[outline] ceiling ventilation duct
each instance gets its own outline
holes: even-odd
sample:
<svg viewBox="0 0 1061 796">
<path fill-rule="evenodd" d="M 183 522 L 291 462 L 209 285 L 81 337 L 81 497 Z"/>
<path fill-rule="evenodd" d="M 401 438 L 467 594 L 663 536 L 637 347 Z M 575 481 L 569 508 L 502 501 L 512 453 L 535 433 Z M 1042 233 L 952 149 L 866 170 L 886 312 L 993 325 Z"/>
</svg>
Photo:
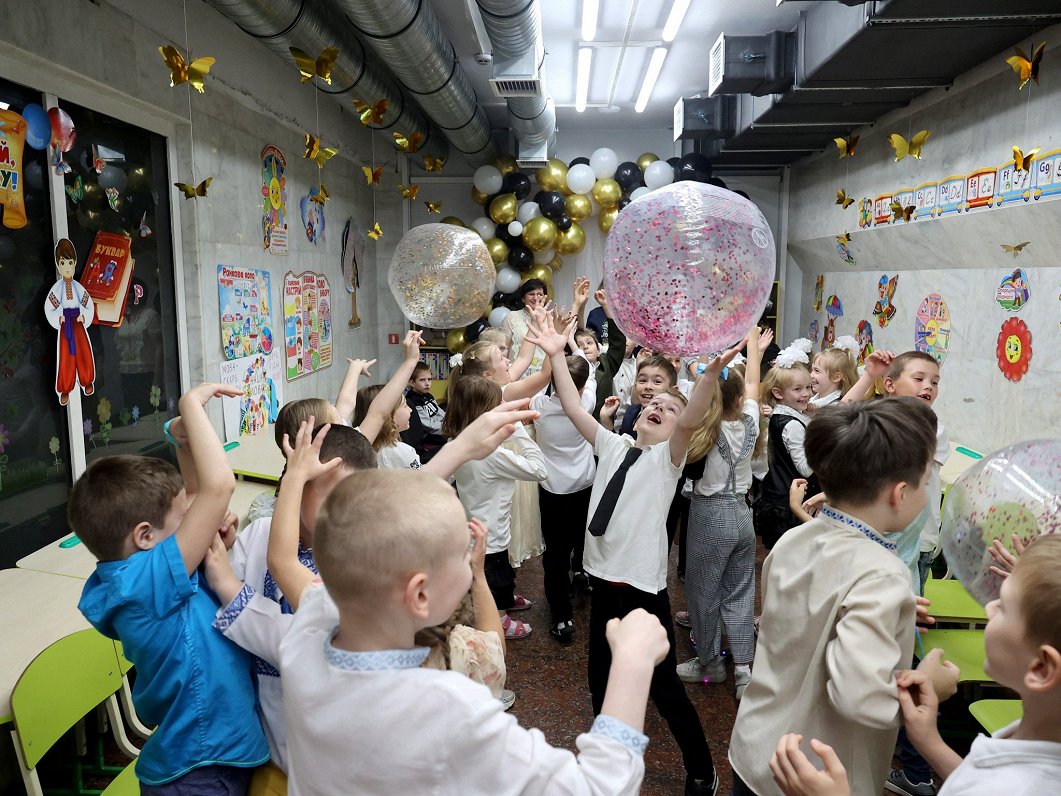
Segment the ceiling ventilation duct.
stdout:
<svg viewBox="0 0 1061 796">
<path fill-rule="evenodd" d="M 541 67 L 544 54 L 539 3 L 534 0 L 476 0 L 492 46 L 495 68 L 491 83 L 496 94 L 507 98 L 509 126 L 518 141 L 517 162 L 521 167 L 542 167 L 548 162 L 555 144 L 555 105 L 547 93 Z"/>
<path fill-rule="evenodd" d="M 392 144 L 390 130 L 400 130 L 407 135 L 419 133 L 425 136 L 424 150 L 443 156 L 448 152 L 445 140 L 441 138 L 415 106 L 407 102 L 403 90 L 389 77 L 381 74 L 366 62 L 364 48 L 340 16 L 317 0 L 207 0 L 212 6 L 251 36 L 258 39 L 288 62 L 292 63 L 289 47 L 297 47 L 314 56 L 326 47 L 337 46 L 341 50 L 333 68 L 331 85 L 318 80 L 316 84 L 322 92 L 332 96 L 348 110 L 353 98 L 372 103 L 384 99 L 390 103 L 381 125 L 371 127 L 382 132 Z"/>
<path fill-rule="evenodd" d="M 709 95 L 746 93 L 758 96 L 783 92 L 792 86 L 794 78 L 795 34 L 782 31 L 775 31 L 758 36 L 734 36 L 722 33 L 711 49 L 709 57 Z"/>
<path fill-rule="evenodd" d="M 719 95 L 712 97 L 679 98 L 674 107 L 673 124 L 674 141 L 696 139 L 723 139 L 731 137 L 736 131 L 736 97 L 729 95 Z"/>
<path fill-rule="evenodd" d="M 408 90 L 454 148 L 463 153 L 473 166 L 494 160 L 497 154 L 491 138 L 489 122 L 462 68 L 452 45 L 446 37 L 429 3 L 424 0 L 334 0 L 379 58 Z"/>
</svg>

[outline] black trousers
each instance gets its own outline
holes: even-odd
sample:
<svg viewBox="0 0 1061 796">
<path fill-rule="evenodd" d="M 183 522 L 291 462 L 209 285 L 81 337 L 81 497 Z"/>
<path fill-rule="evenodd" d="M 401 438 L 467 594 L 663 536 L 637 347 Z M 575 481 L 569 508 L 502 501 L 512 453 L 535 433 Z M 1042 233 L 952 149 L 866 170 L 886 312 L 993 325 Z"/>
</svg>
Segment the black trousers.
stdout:
<svg viewBox="0 0 1061 796">
<path fill-rule="evenodd" d="M 591 487 L 568 494 L 558 494 L 550 492 L 539 485 L 539 501 L 543 539 L 545 544 L 543 562 L 545 595 L 550 607 L 553 624 L 574 619 L 569 592 L 571 583 L 569 572 L 581 570 L 581 554 L 579 541 L 584 541 Z M 573 563 L 572 556 L 576 551 L 578 560 Z"/>
<path fill-rule="evenodd" d="M 670 645 L 667 656 L 654 670 L 650 688 L 650 696 L 660 714 L 667 723 L 681 750 L 686 773 L 694 778 L 710 781 L 713 775 L 713 762 L 700 719 L 676 671 L 675 640 L 668 594 L 666 589 L 656 594 L 650 594 L 630 586 L 618 585 L 594 577 L 591 605 L 588 675 L 594 714 L 600 714 L 608 679 L 612 657 L 605 633 L 606 624 L 612 618 L 621 618 L 636 608 L 642 608 L 658 618 L 666 631 Z"/>
<path fill-rule="evenodd" d="M 505 612 L 515 604 L 515 573 L 508 559 L 508 550 L 495 553 L 486 553 L 484 561 L 484 575 L 498 609 Z"/>
</svg>

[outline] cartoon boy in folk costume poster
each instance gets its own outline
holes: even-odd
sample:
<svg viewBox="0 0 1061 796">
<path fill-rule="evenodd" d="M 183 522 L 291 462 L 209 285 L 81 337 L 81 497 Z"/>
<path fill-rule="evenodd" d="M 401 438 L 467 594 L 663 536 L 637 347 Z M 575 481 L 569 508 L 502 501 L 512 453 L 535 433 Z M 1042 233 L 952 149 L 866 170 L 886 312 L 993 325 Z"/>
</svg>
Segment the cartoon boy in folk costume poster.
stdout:
<svg viewBox="0 0 1061 796">
<path fill-rule="evenodd" d="M 58 330 L 57 353 L 56 389 L 61 405 L 67 405 L 70 393 L 79 382 L 86 396 L 94 392 L 95 367 L 92 348 L 87 333 L 87 327 L 93 322 L 95 315 L 95 306 L 92 298 L 82 285 L 74 279 L 77 257 L 73 244 L 65 237 L 56 244 L 54 255 L 56 267 L 62 278 L 56 282 L 47 295 L 44 309 L 49 324 Z"/>
</svg>

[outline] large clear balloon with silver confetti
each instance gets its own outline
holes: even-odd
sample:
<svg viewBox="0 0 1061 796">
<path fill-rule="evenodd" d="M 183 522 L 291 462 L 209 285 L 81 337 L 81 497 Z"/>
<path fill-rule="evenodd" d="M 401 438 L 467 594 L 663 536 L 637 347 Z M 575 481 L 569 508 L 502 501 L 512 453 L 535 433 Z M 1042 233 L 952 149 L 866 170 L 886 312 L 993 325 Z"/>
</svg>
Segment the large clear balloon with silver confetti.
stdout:
<svg viewBox="0 0 1061 796">
<path fill-rule="evenodd" d="M 965 471 L 948 490 L 943 508 L 942 532 L 943 552 L 950 569 L 971 595 L 983 604 L 998 597 L 1002 578 L 989 569 L 995 562 L 989 551 L 996 538 L 1011 552 L 1016 552 L 1013 537 L 1025 545 L 1041 535 L 1061 533 L 1061 439 L 1040 439 L 1018 443 L 991 454 Z"/>
<path fill-rule="evenodd" d="M 605 257 L 605 289 L 616 320 L 627 336 L 651 350 L 690 357 L 725 348 L 740 340 L 759 319 L 765 307 L 774 280 L 776 257 L 774 241 L 766 220 L 754 204 L 732 192 L 708 184 L 684 181 L 658 188 L 621 210 L 608 236 Z"/>
<path fill-rule="evenodd" d="M 390 264 L 388 283 L 395 299 L 405 316 L 418 325 L 438 329 L 448 329 L 465 326 L 481 316 L 493 293 L 496 270 L 484 241 L 474 230 L 448 224 L 425 224 L 413 228 L 398 243 Z"/>
</svg>

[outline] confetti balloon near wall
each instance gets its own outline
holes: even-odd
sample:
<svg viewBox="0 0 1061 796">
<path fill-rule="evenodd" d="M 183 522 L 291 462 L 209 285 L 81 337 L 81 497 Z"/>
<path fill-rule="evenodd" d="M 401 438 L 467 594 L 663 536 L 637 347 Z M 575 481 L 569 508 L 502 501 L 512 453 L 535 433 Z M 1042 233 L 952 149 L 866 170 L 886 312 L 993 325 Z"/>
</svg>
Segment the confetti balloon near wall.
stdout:
<svg viewBox="0 0 1061 796">
<path fill-rule="evenodd" d="M 989 455 L 962 474 L 949 490 L 944 505 L 942 528 L 943 551 L 949 566 L 971 595 L 983 604 L 998 597 L 1002 578 L 990 571 L 993 560 L 988 551 L 994 539 L 999 539 L 1013 553 L 1013 534 L 1026 544 L 1040 535 L 1061 533 L 1061 439 L 1041 439 L 1022 442 Z"/>
<path fill-rule="evenodd" d="M 449 224 L 425 224 L 413 228 L 398 243 L 389 268 L 388 281 L 392 294 L 406 317 L 416 324 L 434 329 L 448 329 L 465 326 L 481 316 L 493 293 L 496 270 L 485 243 L 474 230 Z"/>
<path fill-rule="evenodd" d="M 776 257 L 774 241 L 766 220 L 754 204 L 732 192 L 704 183 L 684 181 L 661 187 L 626 207 L 618 216 L 608 236 L 605 257 L 605 289 L 617 321 L 629 338 L 653 350 L 685 356 L 720 350 L 740 340 L 758 320 L 766 304 L 774 277 Z"/>
</svg>

